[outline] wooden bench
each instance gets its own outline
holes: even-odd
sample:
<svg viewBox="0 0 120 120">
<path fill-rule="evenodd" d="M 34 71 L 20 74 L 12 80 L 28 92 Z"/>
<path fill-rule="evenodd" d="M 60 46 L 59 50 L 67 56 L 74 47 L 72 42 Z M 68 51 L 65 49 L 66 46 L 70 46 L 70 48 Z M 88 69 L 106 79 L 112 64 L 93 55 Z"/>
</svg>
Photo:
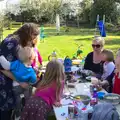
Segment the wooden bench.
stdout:
<svg viewBox="0 0 120 120">
<path fill-rule="evenodd" d="M 22 26 L 22 22 L 11 22 L 11 28 L 18 28 Z"/>
</svg>

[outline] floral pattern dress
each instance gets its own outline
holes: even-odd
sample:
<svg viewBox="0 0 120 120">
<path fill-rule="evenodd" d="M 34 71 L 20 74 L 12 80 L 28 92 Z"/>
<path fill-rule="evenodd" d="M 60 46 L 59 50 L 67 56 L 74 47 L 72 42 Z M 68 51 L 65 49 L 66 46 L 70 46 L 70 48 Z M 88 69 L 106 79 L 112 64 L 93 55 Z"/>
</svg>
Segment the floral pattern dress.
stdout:
<svg viewBox="0 0 120 120">
<path fill-rule="evenodd" d="M 13 91 L 13 87 L 12 85 L 13 81 L 9 78 L 4 75 L 4 74 L 0 72 L 0 110 L 4 111 L 6 110 L 10 110 L 14 108 L 15 104 L 15 97 Z M 8 37 L 3 40 L 0 44 L 0 55 L 4 55 L 7 60 L 9 61 L 13 61 L 17 60 L 16 53 L 17 53 L 16 49 L 18 45 L 18 37 L 14 35 L 9 35 Z M 0 70 L 3 70 L 2 66 L 0 64 Z"/>
</svg>

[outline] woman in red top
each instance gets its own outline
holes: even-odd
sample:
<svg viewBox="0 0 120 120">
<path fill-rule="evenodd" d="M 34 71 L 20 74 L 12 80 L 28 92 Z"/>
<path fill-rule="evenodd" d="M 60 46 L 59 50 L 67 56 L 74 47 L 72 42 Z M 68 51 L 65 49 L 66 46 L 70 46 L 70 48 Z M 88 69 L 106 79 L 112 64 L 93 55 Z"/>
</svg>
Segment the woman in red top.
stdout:
<svg viewBox="0 0 120 120">
<path fill-rule="evenodd" d="M 113 88 L 113 93 L 120 94 L 120 48 L 118 52 L 117 51 L 117 56 L 115 62 L 116 67 L 116 71 L 114 83 Z"/>
</svg>

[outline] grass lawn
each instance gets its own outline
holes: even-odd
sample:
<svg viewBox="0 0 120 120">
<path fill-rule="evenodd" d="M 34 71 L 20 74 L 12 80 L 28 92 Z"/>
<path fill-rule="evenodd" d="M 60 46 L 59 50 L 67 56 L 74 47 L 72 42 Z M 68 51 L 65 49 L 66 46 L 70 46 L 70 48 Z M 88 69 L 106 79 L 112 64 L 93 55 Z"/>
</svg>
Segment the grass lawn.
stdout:
<svg viewBox="0 0 120 120">
<path fill-rule="evenodd" d="M 55 27 L 45 27 L 45 37 L 46 35 L 44 42 L 40 41 L 38 47 L 39 49 L 44 61 L 46 61 L 48 57 L 54 49 L 56 51 L 59 58 L 63 58 L 68 55 L 71 57 L 73 56 L 73 55 L 77 50 L 77 45 L 75 44 L 83 44 L 83 48 L 82 46 L 83 52 L 83 56 L 86 56 L 92 49 L 91 45 L 92 37 L 94 37 L 94 29 L 84 29 L 70 28 L 69 32 L 66 33 L 64 30 L 64 28 L 61 28 L 61 30 L 60 35 L 56 35 L 56 31 Z M 118 48 L 119 48 L 120 40 L 120 36 L 111 33 L 107 33 L 107 37 L 105 39 L 106 43 L 105 48 L 110 49 L 114 51 L 115 54 Z M 15 29 L 11 30 L 5 30 L 4 33 L 4 37 L 5 37 L 9 34 L 13 32 Z"/>
</svg>

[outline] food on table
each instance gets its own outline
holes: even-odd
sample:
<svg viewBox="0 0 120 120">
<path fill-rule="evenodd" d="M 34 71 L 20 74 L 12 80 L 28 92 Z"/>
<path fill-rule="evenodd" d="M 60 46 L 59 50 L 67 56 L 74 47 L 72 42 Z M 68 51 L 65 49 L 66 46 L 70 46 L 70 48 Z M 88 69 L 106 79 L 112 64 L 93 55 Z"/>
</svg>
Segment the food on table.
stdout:
<svg viewBox="0 0 120 120">
<path fill-rule="evenodd" d="M 107 96 L 106 99 L 113 100 L 119 99 L 119 97 L 117 96 Z"/>
<path fill-rule="evenodd" d="M 80 96 L 77 96 L 76 99 L 80 100 L 81 99 Z"/>
<path fill-rule="evenodd" d="M 75 59 L 77 60 L 72 60 L 72 64 L 74 65 L 78 65 L 83 61 L 81 60 Z"/>
<path fill-rule="evenodd" d="M 81 102 L 85 105 L 88 105 L 90 101 L 90 97 L 86 95 L 77 95 L 72 98 L 77 102 Z"/>
</svg>

